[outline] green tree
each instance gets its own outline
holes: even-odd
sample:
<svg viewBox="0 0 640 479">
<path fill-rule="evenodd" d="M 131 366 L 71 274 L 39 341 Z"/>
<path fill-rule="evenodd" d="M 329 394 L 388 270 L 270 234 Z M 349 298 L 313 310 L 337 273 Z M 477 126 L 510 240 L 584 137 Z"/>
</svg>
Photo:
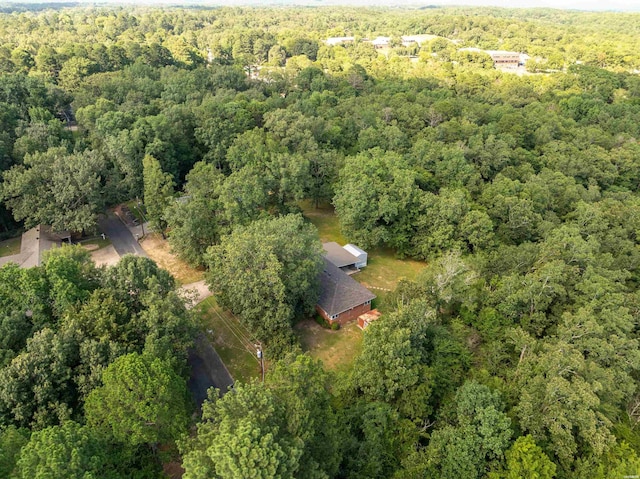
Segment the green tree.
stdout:
<svg viewBox="0 0 640 479">
<path fill-rule="evenodd" d="M 24 73 L 28 73 L 31 68 L 35 66 L 34 60 L 32 54 L 26 50 L 21 48 L 15 48 L 11 53 L 11 60 L 14 65 L 15 70 Z"/>
<path fill-rule="evenodd" d="M 169 205 L 165 212 L 169 231 L 169 242 L 176 253 L 191 264 L 199 266 L 203 265 L 203 256 L 209 246 L 219 243 L 222 233 L 225 229 L 225 223 L 221 202 L 219 198 L 223 175 L 211 164 L 198 162 L 187 176 L 184 189 L 185 195 Z"/>
<path fill-rule="evenodd" d="M 4 172 L 1 193 L 6 204 L 12 211 L 14 219 L 24 221 L 27 228 L 42 224 L 52 225 L 55 230 L 68 230 L 76 232 L 95 231 L 97 215 L 104 205 L 102 181 L 104 170 L 104 162 L 98 153 L 89 151 L 70 155 L 64 148 L 52 148 L 43 153 L 36 153 L 25 157 L 23 165 L 18 165 Z"/>
<path fill-rule="evenodd" d="M 412 220 L 411 215 L 415 214 L 419 193 L 416 181 L 416 174 L 398 154 L 376 149 L 347 159 L 341 171 L 334 199 L 334 203 L 343 234 L 349 239 L 365 247 L 372 247 L 384 244 L 397 248 L 400 253 L 406 252 Z"/>
<path fill-rule="evenodd" d="M 362 352 L 358 358 L 352 376 L 355 387 L 370 401 L 380 401 L 396 405 L 407 416 L 418 421 L 427 417 L 432 412 L 430 408 L 430 396 L 432 384 L 431 372 L 427 366 L 429 343 L 427 338 L 435 315 L 419 301 L 410 306 L 390 314 L 368 327 L 365 332 Z"/>
<path fill-rule="evenodd" d="M 203 421 L 199 424 L 196 438 L 182 445 L 184 474 L 184 479 L 204 479 L 217 476 L 222 479 L 244 477 L 254 477 L 262 479 L 293 478 L 298 468 L 302 451 L 300 441 L 292 437 L 287 427 L 287 412 L 283 403 L 279 401 L 271 390 L 258 383 L 244 384 L 237 383 L 232 393 L 227 394 L 221 399 L 217 397 L 217 391 L 210 389 L 209 400 L 203 404 Z"/>
<path fill-rule="evenodd" d="M 502 459 L 504 450 L 508 447 L 512 433 L 510 418 L 503 412 L 504 406 L 498 394 L 487 387 L 472 381 L 467 381 L 458 391 L 456 395 L 457 408 L 456 412 L 457 426 L 448 425 L 434 432 L 427 450 L 427 477 L 440 477 L 444 479 L 461 477 L 478 478 L 483 475 L 490 462 Z"/>
<path fill-rule="evenodd" d="M 151 227 L 160 232 L 164 238 L 167 226 L 167 222 L 165 218 L 165 212 L 173 199 L 174 187 L 173 179 L 171 175 L 162 171 L 159 161 L 151 156 L 147 155 L 143 160 L 144 198 L 145 207 Z"/>
<path fill-rule="evenodd" d="M 400 418 L 398 412 L 391 406 L 382 402 L 359 400 L 341 412 L 340 419 L 346 429 L 342 439 L 343 455 L 343 462 L 341 466 L 341 473 L 346 477 L 361 479 L 373 478 L 382 479 L 390 477 L 398 466 L 400 459 L 413 445 L 417 439 L 415 433 L 406 433 L 404 422 Z M 410 424 L 410 432 L 415 431 L 414 425 Z"/>
<path fill-rule="evenodd" d="M 7 478 L 14 477 L 14 472 L 20 452 L 23 446 L 29 442 L 28 431 L 24 429 L 19 429 L 14 426 L 10 426 L 0 430 L 0 476 Z"/>
<path fill-rule="evenodd" d="M 175 290 L 175 280 L 170 273 L 161 269 L 152 259 L 133 255 L 124 255 L 117 264 L 107 269 L 102 276 L 102 286 L 116 296 L 118 300 L 126 304 L 131 313 L 140 313 L 144 308 L 145 298 L 151 291 L 165 298 L 170 292 Z"/>
<path fill-rule="evenodd" d="M 18 458 L 16 479 L 65 477 L 71 479 L 84 479 L 92 477 L 103 477 L 107 479 L 118 479 L 126 477 L 115 470 L 118 464 L 109 453 L 113 453 L 105 442 L 98 437 L 96 433 L 86 426 L 82 426 L 72 421 L 68 421 L 60 426 L 53 426 L 33 433 L 29 441 L 22 450 Z"/>
<path fill-rule="evenodd" d="M 254 126 L 254 121 L 245 103 L 228 101 L 223 103 L 208 103 L 203 105 L 203 119 L 200 125 L 196 128 L 195 133 L 196 138 L 206 149 L 205 160 L 214 164 L 219 168 L 225 167 L 225 159 L 228 149 L 238 135 Z"/>
<path fill-rule="evenodd" d="M 578 349 L 564 341 L 554 341 L 539 345 L 536 352 L 528 355 L 520 365 L 518 374 L 519 398 L 515 411 L 518 416 L 520 425 L 524 431 L 530 433 L 535 439 L 549 442 L 549 449 L 558 457 L 560 464 L 568 470 L 578 454 L 579 448 L 587 448 L 597 456 L 601 456 L 614 442 L 611 420 L 603 413 L 602 400 L 605 385 L 613 386 L 614 382 L 610 371 L 600 369 L 590 360 L 586 360 Z"/>
<path fill-rule="evenodd" d="M 175 440 L 186 432 L 188 421 L 188 394 L 185 380 L 176 374 L 169 363 L 154 357 L 133 353 L 119 358 L 105 370 L 102 377 L 103 385 L 90 393 L 85 403 L 85 412 L 88 424 L 108 430 L 117 440 L 133 445 L 148 444 L 154 446 L 159 443 Z"/>
<path fill-rule="evenodd" d="M 88 251 L 80 246 L 66 246 L 47 251 L 44 256 L 43 263 L 45 274 L 50 286 L 49 292 L 50 300 L 54 313 L 60 316 L 70 308 L 87 299 L 90 294 L 99 284 L 99 272 L 95 266 Z"/>
<path fill-rule="evenodd" d="M 287 130 L 289 138 L 278 141 L 273 134 L 267 133 L 259 129 L 255 129 L 238 136 L 228 151 L 227 159 L 232 170 L 238 172 L 246 171 L 259 176 L 270 205 L 281 211 L 287 211 L 289 203 L 303 199 L 310 183 L 310 171 L 309 162 L 306 155 L 294 153 L 290 154 L 284 146 L 292 135 L 296 143 L 300 140 L 292 130 Z M 307 152 L 312 157 L 314 152 Z M 299 126 L 294 124 L 293 128 Z"/>
<path fill-rule="evenodd" d="M 95 66 L 89 59 L 80 57 L 74 57 L 65 61 L 62 66 L 59 73 L 59 81 L 62 86 L 68 90 L 73 90 L 79 87 L 81 81 L 94 70 Z"/>
<path fill-rule="evenodd" d="M 287 413 L 287 429 L 301 445 L 302 449 L 296 476 L 312 479 L 335 477 L 342 456 L 340 436 L 341 430 L 338 425 L 337 416 L 331 403 L 329 375 L 324 371 L 321 363 L 307 355 L 289 356 L 278 363 L 268 372 L 266 384 L 284 406 Z"/>
<path fill-rule="evenodd" d="M 269 64 L 274 66 L 281 67 L 285 65 L 286 57 L 286 52 L 281 46 L 277 45 L 273 45 L 270 49 L 268 53 L 268 60 Z"/>
<path fill-rule="evenodd" d="M 499 477 L 506 479 L 553 479 L 555 476 L 556 466 L 547 456 L 542 449 L 538 446 L 530 435 L 520 436 L 505 454 L 506 458 L 506 471 L 502 474 L 496 475 L 496 479 Z"/>
<path fill-rule="evenodd" d="M 220 304 L 239 315 L 240 319 L 262 339 L 274 339 L 285 336 L 290 332 L 290 325 L 296 314 L 311 314 L 319 293 L 319 274 L 322 268 L 321 247 L 315 227 L 303 221 L 302 215 L 288 215 L 281 217 L 264 219 L 253 222 L 249 226 L 237 228 L 219 244 L 209 248 L 206 259 L 209 269 L 207 282 L 212 291 L 217 291 Z"/>
<path fill-rule="evenodd" d="M 14 424 L 21 427 L 44 427 L 62 422 L 71 418 L 78 403 L 78 396 L 73 371 L 74 366 L 79 363 L 78 339 L 71 333 L 57 333 L 47 328 L 36 333 L 28 340 L 26 349 L 19 354 L 4 368 L 0 371 L 0 416 L 4 424 Z"/>
<path fill-rule="evenodd" d="M 579 479 L 605 479 L 618 476 L 631 476 L 636 475 L 640 469 L 640 458 L 637 453 L 628 443 L 622 441 L 610 449 L 604 456 L 588 456 L 580 461 L 576 468 L 574 476 Z"/>
</svg>

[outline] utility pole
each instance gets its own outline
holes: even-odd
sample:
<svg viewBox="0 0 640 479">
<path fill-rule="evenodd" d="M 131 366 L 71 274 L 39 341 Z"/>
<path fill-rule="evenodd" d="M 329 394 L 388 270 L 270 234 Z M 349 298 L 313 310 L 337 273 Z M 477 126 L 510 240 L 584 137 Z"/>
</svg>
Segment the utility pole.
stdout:
<svg viewBox="0 0 640 479">
<path fill-rule="evenodd" d="M 137 202 L 138 210 L 142 219 L 141 225 L 142 233 L 142 237 L 146 236 L 145 235 L 144 228 L 144 223 L 146 219 L 142 211 L 142 204 L 138 197 L 136 197 Z"/>
<path fill-rule="evenodd" d="M 264 367 L 264 358 L 261 343 L 259 343 L 254 346 L 257 348 L 257 356 L 259 360 L 260 358 L 261 371 L 261 375 L 262 383 L 264 383 L 265 372 Z"/>
</svg>

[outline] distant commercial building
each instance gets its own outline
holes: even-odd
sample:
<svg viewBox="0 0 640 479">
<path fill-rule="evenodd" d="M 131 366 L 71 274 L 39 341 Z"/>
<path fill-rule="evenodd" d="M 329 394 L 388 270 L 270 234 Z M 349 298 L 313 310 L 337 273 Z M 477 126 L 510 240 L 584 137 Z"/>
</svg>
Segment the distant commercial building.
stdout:
<svg viewBox="0 0 640 479">
<path fill-rule="evenodd" d="M 415 43 L 419 46 L 423 46 L 421 45 L 436 38 L 441 38 L 436 35 L 423 34 L 421 35 L 406 35 L 401 37 L 402 43 L 403 46 L 407 47 L 411 46 L 411 44 Z"/>
<path fill-rule="evenodd" d="M 422 35 L 404 35 L 400 37 L 400 41 L 404 47 L 409 47 L 414 44 L 417 44 L 418 46 L 422 46 L 422 44 L 432 40 L 435 38 L 440 38 L 436 35 L 429 35 L 426 34 Z M 391 46 L 391 37 L 377 37 L 372 40 L 365 38 L 361 40 L 366 43 L 370 43 L 376 48 L 387 48 Z"/>
<path fill-rule="evenodd" d="M 494 67 L 518 67 L 520 64 L 520 58 L 521 54 L 518 52 L 501 51 L 489 50 L 487 52 L 491 57 L 494 62 Z"/>
<path fill-rule="evenodd" d="M 351 36 L 346 36 L 344 37 L 332 37 L 328 38 L 325 40 L 325 44 L 329 46 L 333 46 L 342 44 L 347 43 L 352 43 L 355 41 L 355 37 Z"/>
<path fill-rule="evenodd" d="M 385 48 L 389 47 L 391 42 L 391 37 L 386 37 L 380 36 L 370 41 L 371 44 L 377 49 Z"/>
<path fill-rule="evenodd" d="M 460 51 L 466 51 L 486 53 L 490 56 L 494 63 L 494 67 L 511 68 L 516 68 L 524 64 L 525 59 L 527 59 L 528 55 L 516 52 L 497 50 L 484 50 L 477 48 L 470 47 L 468 48 L 461 48 Z"/>
</svg>

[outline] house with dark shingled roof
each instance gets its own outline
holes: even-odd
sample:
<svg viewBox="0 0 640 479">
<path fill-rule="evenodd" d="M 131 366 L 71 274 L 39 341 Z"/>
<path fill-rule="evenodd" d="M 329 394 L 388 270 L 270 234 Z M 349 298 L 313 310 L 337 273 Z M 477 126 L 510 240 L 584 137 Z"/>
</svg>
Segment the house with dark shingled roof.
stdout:
<svg viewBox="0 0 640 479">
<path fill-rule="evenodd" d="M 371 303 L 376 296 L 365 287 L 353 279 L 342 268 L 330 261 L 332 254 L 326 254 L 324 258 L 324 268 L 320 275 L 320 297 L 316 306 L 318 313 L 330 323 L 338 323 L 342 325 L 371 310 Z"/>
</svg>

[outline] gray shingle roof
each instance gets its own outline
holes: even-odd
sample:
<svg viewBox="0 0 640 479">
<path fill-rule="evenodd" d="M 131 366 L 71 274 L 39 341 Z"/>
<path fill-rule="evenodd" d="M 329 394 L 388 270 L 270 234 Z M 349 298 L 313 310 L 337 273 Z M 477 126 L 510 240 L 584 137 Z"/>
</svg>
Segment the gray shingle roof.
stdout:
<svg viewBox="0 0 640 479">
<path fill-rule="evenodd" d="M 21 248 L 20 253 L 13 255 L 0 258 L 0 267 L 8 263 L 15 263 L 23 268 L 29 268 L 41 265 L 43 253 L 48 250 L 54 247 L 60 246 L 61 241 L 60 236 L 53 233 L 49 226 L 39 225 L 23 233 L 21 240 Z M 68 237 L 68 233 L 63 233 L 64 237 Z"/>
<path fill-rule="evenodd" d="M 330 316 L 336 315 L 374 299 L 376 296 L 367 289 L 344 272 L 327 258 L 325 256 L 324 261 L 324 268 L 320 276 L 320 297 L 317 304 Z"/>
<path fill-rule="evenodd" d="M 336 242 L 330 242 L 326 243 L 323 243 L 323 247 L 326 253 L 326 257 L 336 266 L 339 268 L 346 266 L 353 265 L 358 261 L 358 258 L 353 255 L 346 250 Z"/>
</svg>

